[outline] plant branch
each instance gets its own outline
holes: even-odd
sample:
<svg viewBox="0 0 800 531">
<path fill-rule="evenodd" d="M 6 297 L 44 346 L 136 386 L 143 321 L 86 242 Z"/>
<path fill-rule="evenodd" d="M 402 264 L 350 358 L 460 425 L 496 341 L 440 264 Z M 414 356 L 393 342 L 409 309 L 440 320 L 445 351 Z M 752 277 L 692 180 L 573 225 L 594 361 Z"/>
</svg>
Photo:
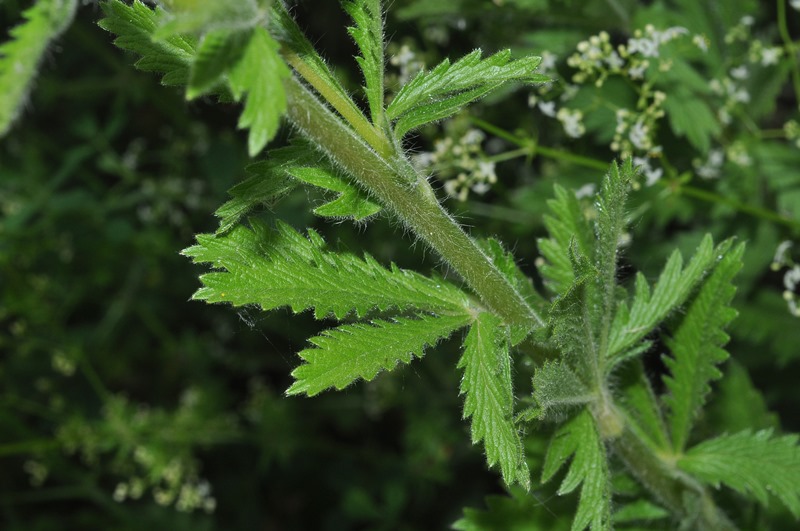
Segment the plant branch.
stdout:
<svg viewBox="0 0 800 531">
<path fill-rule="evenodd" d="M 507 323 L 530 328 L 535 324 L 543 325 L 543 320 L 524 300 L 491 261 L 440 205 L 428 181 L 416 172 L 405 157 L 398 155 L 387 157 L 370 148 L 358 133 L 345 124 L 297 79 L 293 76 L 285 82 L 288 106 L 288 117 L 297 129 L 350 175 L 360 186 L 386 206 L 411 231 L 434 250 L 455 270 L 480 297 L 484 304 Z"/>
<path fill-rule="evenodd" d="M 725 531 L 737 528 L 716 505 L 707 489 L 692 478 L 678 470 L 672 462 L 654 452 L 652 448 L 636 431 L 630 424 L 634 421 L 629 417 L 624 419 L 625 427 L 617 438 L 610 441 L 610 448 L 623 462 L 628 470 L 652 493 L 656 500 L 662 504 L 676 517 L 685 522 L 693 522 L 692 528 Z M 602 431 L 602 420 L 595 414 L 595 419 Z"/>
<path fill-rule="evenodd" d="M 793 88 L 795 93 L 796 101 L 797 105 L 800 106 L 800 65 L 797 58 L 797 45 L 792 39 L 789 33 L 786 11 L 786 6 L 787 0 L 777 0 L 777 19 L 778 29 L 785 46 L 787 54 L 791 59 Z"/>
<path fill-rule="evenodd" d="M 395 152 L 393 146 L 379 130 L 372 125 L 350 99 L 343 97 L 335 90 L 331 90 L 326 81 L 311 68 L 306 63 L 300 56 L 284 47 L 282 53 L 288 64 L 334 108 L 372 148 L 384 157 L 391 157 Z"/>
</svg>

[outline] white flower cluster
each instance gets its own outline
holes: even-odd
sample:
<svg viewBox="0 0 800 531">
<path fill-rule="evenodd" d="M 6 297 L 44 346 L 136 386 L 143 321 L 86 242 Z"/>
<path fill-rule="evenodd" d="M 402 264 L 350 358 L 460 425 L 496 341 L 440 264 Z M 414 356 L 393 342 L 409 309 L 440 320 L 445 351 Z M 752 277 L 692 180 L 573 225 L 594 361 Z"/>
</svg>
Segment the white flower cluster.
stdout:
<svg viewBox="0 0 800 531">
<path fill-rule="evenodd" d="M 661 46 L 690 32 L 684 27 L 672 27 L 659 31 L 652 25 L 648 24 L 643 30 L 637 29 L 626 44 L 612 45 L 608 32 L 603 32 L 577 44 L 577 52 L 568 58 L 567 64 L 579 71 L 572 76 L 575 83 L 584 83 L 596 77 L 595 83 L 598 87 L 602 85 L 610 74 L 618 74 L 634 79 L 642 79 L 652 60 L 659 59 Z M 668 61 L 659 62 L 659 70 L 668 70 L 671 66 Z"/>
<path fill-rule="evenodd" d="M 790 312 L 793 316 L 800 317 L 800 304 L 798 304 L 798 288 L 800 288 L 800 264 L 795 263 L 788 252 L 794 243 L 790 241 L 785 241 L 780 243 L 776 250 L 771 267 L 774 271 L 778 271 L 784 267 L 788 268 L 784 275 L 783 280 L 784 288 L 783 297 L 786 301 Z"/>
<path fill-rule="evenodd" d="M 460 135 L 449 135 L 435 141 L 433 152 L 422 152 L 412 157 L 412 161 L 417 168 L 422 171 L 432 171 L 436 173 L 436 177 L 444 182 L 444 188 L 448 195 L 462 201 L 466 200 L 471 191 L 479 195 L 486 194 L 497 181 L 495 169 L 495 162 L 491 161 L 481 147 L 486 135 L 478 129 L 470 128 Z"/>
<path fill-rule="evenodd" d="M 695 159 L 693 162 L 697 175 L 704 179 L 714 179 L 719 177 L 721 169 L 725 161 L 725 152 L 721 149 L 711 149 L 706 160 Z"/>
</svg>

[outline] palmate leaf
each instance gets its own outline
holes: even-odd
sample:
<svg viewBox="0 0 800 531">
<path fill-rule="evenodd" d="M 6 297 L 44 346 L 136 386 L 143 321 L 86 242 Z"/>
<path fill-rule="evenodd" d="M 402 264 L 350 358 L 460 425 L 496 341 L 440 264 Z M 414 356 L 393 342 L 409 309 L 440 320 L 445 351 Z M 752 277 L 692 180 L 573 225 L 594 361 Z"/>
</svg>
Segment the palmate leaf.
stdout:
<svg viewBox="0 0 800 531">
<path fill-rule="evenodd" d="M 250 156 L 255 156 L 274 137 L 287 104 L 282 80 L 291 74 L 278 52 L 279 46 L 264 28 L 259 27 L 254 29 L 240 60 L 229 72 L 228 77 L 233 96 L 238 101 L 247 93 L 246 102 L 238 123 L 239 128 L 249 128 L 248 149 Z"/>
<path fill-rule="evenodd" d="M 152 37 L 156 29 L 166 15 L 161 8 L 151 9 L 139 0 L 135 0 L 130 6 L 118 0 L 111 0 L 101 4 L 105 17 L 98 23 L 100 27 L 118 36 L 114 41 L 114 45 L 142 56 L 134 65 L 140 70 L 152 72 L 163 73 L 161 83 L 165 85 L 184 85 L 188 82 L 190 69 L 195 53 L 195 44 L 192 39 L 176 35 L 155 42 Z"/>
<path fill-rule="evenodd" d="M 754 433 L 747 431 L 731 435 L 724 435 L 704 442 L 690 449 L 678 460 L 678 466 L 683 470 L 716 487 L 721 483 L 747 496 L 753 497 L 763 505 L 767 505 L 770 493 L 780 499 L 796 517 L 800 517 L 800 451 L 797 435 L 773 436 L 771 429 Z"/>
<path fill-rule="evenodd" d="M 522 443 L 514 419 L 514 399 L 511 376 L 508 332 L 500 318 L 488 313 L 481 313 L 472 325 L 464 341 L 464 353 L 458 364 L 464 371 L 459 393 L 465 395 L 464 418 L 471 418 L 471 433 L 473 445 L 483 441 L 489 467 L 499 464 L 504 481 L 508 484 L 518 483 L 527 489 L 530 487 L 530 475 L 524 457 Z"/>
<path fill-rule="evenodd" d="M 710 235 L 706 235 L 687 266 L 683 269 L 683 260 L 679 251 L 675 250 L 668 260 L 652 292 L 644 276 L 639 272 L 636 277 L 633 301 L 629 311 L 626 307 L 616 314 L 612 327 L 608 356 L 610 357 L 609 370 L 619 361 L 624 351 L 637 343 L 652 331 L 654 327 L 685 301 L 695 287 L 714 263 L 717 256 L 723 255 L 730 246 L 730 242 L 724 243 L 715 249 Z"/>
<path fill-rule="evenodd" d="M 424 353 L 424 348 L 435 344 L 469 322 L 470 316 L 466 314 L 445 316 L 423 315 L 415 319 L 399 318 L 391 321 L 375 320 L 368 324 L 362 323 L 347 325 L 331 330 L 309 340 L 316 348 L 305 349 L 298 354 L 306 362 L 291 372 L 297 381 L 285 392 L 289 395 L 304 394 L 311 396 L 331 387 L 341 390 L 358 379 L 371 380 L 382 370 L 391 370 L 399 363 L 410 363 L 414 356 L 421 358 Z"/>
<path fill-rule="evenodd" d="M 197 235 L 198 244 L 183 251 L 197 263 L 208 263 L 220 270 L 200 276 L 203 285 L 192 298 L 212 302 L 228 302 L 234 305 L 259 304 L 265 311 L 286 306 L 297 312 L 313 308 L 317 319 L 331 315 L 340 320 L 350 314 L 361 317 L 374 310 L 385 311 L 389 309 L 423 311 L 452 315 L 468 315 L 469 302 L 466 295 L 455 286 L 440 279 L 426 277 L 394 266 L 387 270 L 367 254 L 363 259 L 351 254 L 326 251 L 321 237 L 311 229 L 305 237 L 283 222 L 274 230 L 255 220 L 251 220 L 252 230 L 240 225 L 223 235 Z"/>
<path fill-rule="evenodd" d="M 572 525 L 572 531 L 580 531 L 588 527 L 594 530 L 604 530 L 611 529 L 611 492 L 605 447 L 598 434 L 593 420 L 588 410 L 584 409 L 566 423 L 554 434 L 547 452 L 542 473 L 542 483 L 546 482 L 573 456 L 568 472 L 558 490 L 559 495 L 570 493 L 582 484 L 578 506 Z"/>
<path fill-rule="evenodd" d="M 383 24 L 380 0 L 355 0 L 346 2 L 344 6 L 356 25 L 347 30 L 355 41 L 361 53 L 357 61 L 363 73 L 365 82 L 365 90 L 373 124 L 380 124 L 383 120 L 384 86 L 384 67 Z"/>
<path fill-rule="evenodd" d="M 671 375 L 663 378 L 670 393 L 663 399 L 669 411 L 668 419 L 674 451 L 679 452 L 683 450 L 689 437 L 691 427 L 710 390 L 709 383 L 722 376 L 716 365 L 728 359 L 728 354 L 722 348 L 729 338 L 722 330 L 737 314 L 729 305 L 735 291 L 732 281 L 737 272 L 742 268 L 743 243 L 724 255 L 690 304 L 681 322 L 667 342 L 673 357 L 663 357 Z"/>
<path fill-rule="evenodd" d="M 476 50 L 452 64 L 447 59 L 429 71 L 423 71 L 401 88 L 386 110 L 389 119 L 396 120 L 395 133 L 399 137 L 422 124 L 442 119 L 455 113 L 466 104 L 477 100 L 505 84 L 516 81 L 530 83 L 544 82 L 550 80 L 545 76 L 533 72 L 542 60 L 538 57 L 528 57 L 512 61 L 510 50 L 504 50 L 482 60 L 480 50 Z"/>
<path fill-rule="evenodd" d="M 0 137 L 6 134 L 24 104 L 41 59 L 51 41 L 56 38 L 70 25 L 77 6 L 77 0 L 37 0 L 33 5 L 22 13 L 23 22 L 9 31 L 10 39 L 0 45 L 0 121 Z"/>
</svg>

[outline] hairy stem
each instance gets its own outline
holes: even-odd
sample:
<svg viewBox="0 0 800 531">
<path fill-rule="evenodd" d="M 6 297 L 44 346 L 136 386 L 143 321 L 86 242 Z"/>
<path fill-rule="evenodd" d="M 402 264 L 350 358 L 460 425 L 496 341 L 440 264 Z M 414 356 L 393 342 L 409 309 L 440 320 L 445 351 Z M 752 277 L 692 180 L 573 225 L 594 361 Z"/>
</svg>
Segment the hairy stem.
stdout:
<svg viewBox="0 0 800 531">
<path fill-rule="evenodd" d="M 333 113 L 294 76 L 285 82 L 288 107 L 288 117 L 297 129 L 350 175 L 364 189 L 395 214 L 404 225 L 442 257 L 467 283 L 480 297 L 485 305 L 509 324 L 531 328 L 536 324 L 542 325 L 543 321 L 511 285 L 490 260 L 440 205 L 427 180 L 416 172 L 404 156 L 386 157 L 372 149 L 358 134 Z"/>
<path fill-rule="evenodd" d="M 647 488 L 660 503 L 685 524 L 691 522 L 693 529 L 714 530 L 725 531 L 737 528 L 716 505 L 708 491 L 692 478 L 682 473 L 672 464 L 657 454 L 653 450 L 630 425 L 631 419 L 627 418 L 625 427 L 617 438 L 610 441 L 611 450 L 623 461 L 627 468 L 643 486 Z M 595 416 L 596 421 L 602 421 Z"/>
</svg>

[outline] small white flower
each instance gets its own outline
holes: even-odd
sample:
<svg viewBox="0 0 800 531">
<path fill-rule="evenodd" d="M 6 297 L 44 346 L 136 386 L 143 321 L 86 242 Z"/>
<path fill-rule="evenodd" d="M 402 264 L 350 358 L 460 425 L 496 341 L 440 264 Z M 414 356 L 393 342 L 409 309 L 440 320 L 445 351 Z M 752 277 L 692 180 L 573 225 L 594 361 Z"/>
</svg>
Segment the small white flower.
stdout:
<svg viewBox="0 0 800 531">
<path fill-rule="evenodd" d="M 644 150 L 649 147 L 649 141 L 648 137 L 649 131 L 648 127 L 644 125 L 643 120 L 638 120 L 631 128 L 629 134 L 629 138 L 631 142 L 637 149 Z"/>
<path fill-rule="evenodd" d="M 582 186 L 575 191 L 576 198 L 580 199 L 593 196 L 596 192 L 597 187 L 595 183 L 589 183 Z"/>
<path fill-rule="evenodd" d="M 792 8 L 793 8 L 796 10 L 800 11 L 800 0 L 790 0 L 789 2 Z"/>
<path fill-rule="evenodd" d="M 743 16 L 740 20 L 740 23 L 745 26 L 751 26 L 753 25 L 755 21 L 753 17 L 749 15 L 745 15 L 747 16 Z"/>
<path fill-rule="evenodd" d="M 693 37 L 692 41 L 701 51 L 706 52 L 708 51 L 708 42 L 704 35 L 696 34 Z"/>
<path fill-rule="evenodd" d="M 645 57 L 659 57 L 658 43 L 654 40 L 643 38 L 636 39 L 628 39 L 628 49 L 631 54 L 638 52 Z"/>
<path fill-rule="evenodd" d="M 749 73 L 747 68 L 744 64 L 738 67 L 731 70 L 730 73 L 731 77 L 735 79 L 742 80 L 749 78 Z"/>
<path fill-rule="evenodd" d="M 585 127 L 582 122 L 583 113 L 578 110 L 573 110 L 563 107 L 557 112 L 556 118 L 561 122 L 567 136 L 574 138 L 580 138 L 585 132 Z"/>
<path fill-rule="evenodd" d="M 548 51 L 544 51 L 541 56 L 541 62 L 539 66 L 539 72 L 543 73 L 547 72 L 555 68 L 557 57 L 556 55 Z"/>
<path fill-rule="evenodd" d="M 539 102 L 537 106 L 542 113 L 547 116 L 552 117 L 556 116 L 555 101 L 551 101 L 549 102 Z"/>
<path fill-rule="evenodd" d="M 772 47 L 763 49 L 761 55 L 761 65 L 763 66 L 776 65 L 783 52 L 783 49 L 779 47 Z"/>
<path fill-rule="evenodd" d="M 793 242 L 789 240 L 785 240 L 779 244 L 774 255 L 773 262 L 777 264 L 784 264 L 786 260 L 786 255 L 788 250 L 793 246 Z M 800 2 L 800 0 L 797 1 Z"/>
<path fill-rule="evenodd" d="M 628 72 L 629 76 L 633 79 L 642 79 L 646 70 L 648 66 L 648 62 L 643 62 L 638 65 L 629 69 Z"/>
<path fill-rule="evenodd" d="M 800 265 L 796 265 L 787 271 L 783 279 L 786 290 L 793 293 L 796 289 L 800 281 Z"/>
</svg>

